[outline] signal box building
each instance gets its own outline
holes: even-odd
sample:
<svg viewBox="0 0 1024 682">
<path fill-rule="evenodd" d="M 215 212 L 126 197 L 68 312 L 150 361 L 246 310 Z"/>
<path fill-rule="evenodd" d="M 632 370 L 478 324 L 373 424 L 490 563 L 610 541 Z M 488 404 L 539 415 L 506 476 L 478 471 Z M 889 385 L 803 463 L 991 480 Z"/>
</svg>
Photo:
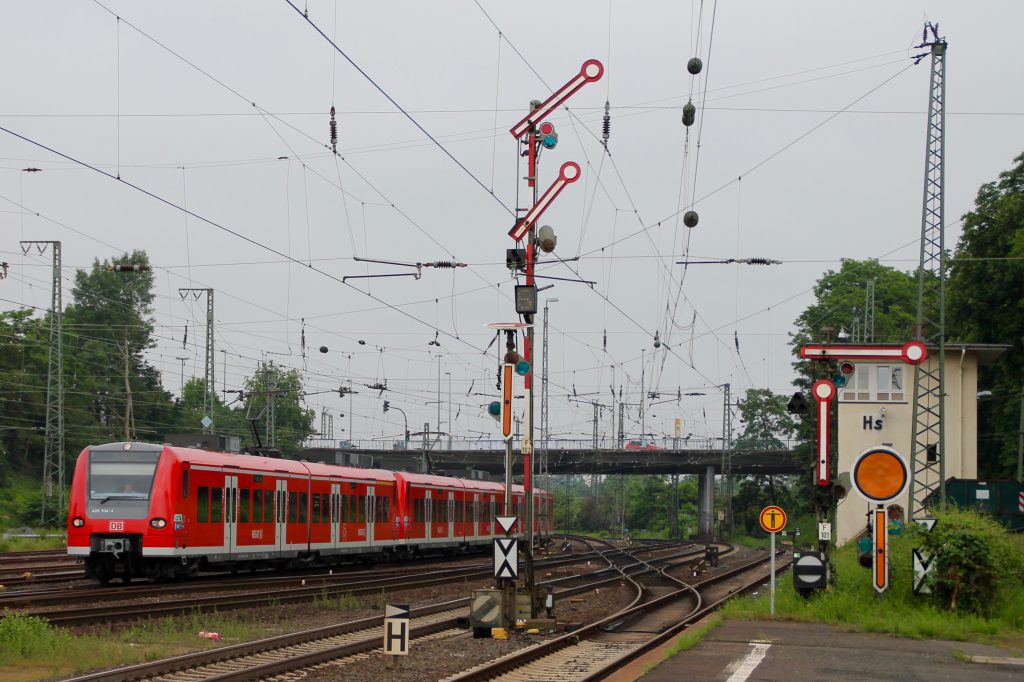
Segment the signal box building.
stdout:
<svg viewBox="0 0 1024 682">
<path fill-rule="evenodd" d="M 850 473 L 857 457 L 869 447 L 888 446 L 904 456 L 912 477 L 912 443 L 914 367 L 900 361 L 857 361 L 855 371 L 838 393 L 838 472 Z M 947 344 L 945 358 L 945 390 L 944 413 L 945 435 L 945 478 L 977 479 L 977 391 L 978 367 L 994 363 L 1009 346 L 992 344 Z M 860 535 L 867 525 L 870 505 L 852 489 L 838 507 L 835 540 L 842 544 Z M 909 508 L 909 485 L 903 494 L 887 505 L 898 505 L 901 518 L 906 522 Z M 936 367 L 938 349 L 929 348 L 929 356 L 924 364 Z"/>
</svg>

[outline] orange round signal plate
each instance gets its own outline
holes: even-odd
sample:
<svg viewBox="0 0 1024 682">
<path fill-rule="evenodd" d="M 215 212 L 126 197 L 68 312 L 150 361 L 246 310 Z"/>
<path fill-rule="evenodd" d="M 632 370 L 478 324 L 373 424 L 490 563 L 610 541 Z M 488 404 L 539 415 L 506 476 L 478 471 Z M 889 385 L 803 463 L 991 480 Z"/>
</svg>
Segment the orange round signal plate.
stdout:
<svg viewBox="0 0 1024 682">
<path fill-rule="evenodd" d="M 908 473 L 906 463 L 895 451 L 885 448 L 873 448 L 862 453 L 855 463 L 852 474 L 853 484 L 860 494 L 872 501 L 885 501 L 893 499 L 903 492 L 908 482 Z"/>
</svg>

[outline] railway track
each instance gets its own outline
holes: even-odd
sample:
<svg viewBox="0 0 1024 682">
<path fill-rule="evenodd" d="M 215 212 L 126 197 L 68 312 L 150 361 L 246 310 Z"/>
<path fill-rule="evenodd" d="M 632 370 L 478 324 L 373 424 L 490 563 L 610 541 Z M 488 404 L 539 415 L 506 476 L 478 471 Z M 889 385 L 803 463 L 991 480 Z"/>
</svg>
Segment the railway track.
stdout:
<svg viewBox="0 0 1024 682">
<path fill-rule="evenodd" d="M 306 670 L 328 664 L 335 666 L 342 662 L 359 659 L 380 648 L 382 617 L 371 617 L 341 625 L 322 628 L 186 655 L 164 660 L 73 678 L 74 682 L 108 682 L 145 679 L 166 682 L 213 680 L 220 682 L 270 679 L 297 670 Z M 438 637 L 443 638 L 467 637 L 464 625 L 469 599 L 465 598 L 414 609 L 410 636 L 415 639 Z M 581 584 L 560 589 L 556 593 L 557 600 L 591 591 L 597 586 L 620 581 L 623 574 L 618 570 L 609 570 L 618 562 L 624 571 L 651 571 L 650 565 L 617 551 L 595 552 L 608 565 L 585 576 L 568 576 L 541 584 L 564 584 L 574 580 Z M 688 552 L 689 556 L 698 556 L 703 549 Z M 678 560 L 679 553 L 665 560 Z"/>
<path fill-rule="evenodd" d="M 344 595 L 374 594 L 386 589 L 436 586 L 459 580 L 489 579 L 493 573 L 490 563 L 413 573 L 406 569 L 387 572 L 379 570 L 356 573 L 322 574 L 315 576 L 236 580 L 229 583 L 205 583 L 197 589 L 206 592 L 216 589 L 237 590 L 231 593 L 206 596 L 174 596 L 182 589 L 181 585 L 143 586 L 113 591 L 108 588 L 69 591 L 63 590 L 41 593 L 18 593 L 0 596 L 0 607 L 24 609 L 24 613 L 45 618 L 55 625 L 72 626 L 176 615 L 213 610 L 226 610 L 259 607 L 284 603 L 300 603 Z M 601 553 L 594 552 L 537 561 L 537 569 L 544 569 L 573 564 L 601 557 Z M 132 602 L 109 603 L 111 599 L 132 599 Z M 89 606 L 73 607 L 73 603 L 83 601 Z M 97 599 L 107 600 L 107 604 L 95 605 Z M 678 552 L 662 560 L 669 561 L 677 556 Z M 673 548 L 658 547 L 663 553 Z M 573 575 L 561 580 L 571 580 Z"/>
<path fill-rule="evenodd" d="M 574 632 L 522 650 L 448 678 L 444 682 L 475 682 L 483 680 L 500 680 L 514 682 L 543 679 L 555 682 L 575 682 L 600 679 L 647 650 L 669 639 L 710 612 L 729 597 L 763 581 L 766 570 L 757 570 L 769 559 L 766 555 L 690 584 L 672 578 L 668 579 L 682 585 L 679 589 L 661 590 L 644 587 L 641 581 L 633 581 L 648 597 L 605 619 Z M 705 600 L 702 596 L 710 587 L 734 582 L 719 591 L 724 594 L 713 600 Z M 785 566 L 784 562 L 776 568 L 781 571 Z"/>
</svg>

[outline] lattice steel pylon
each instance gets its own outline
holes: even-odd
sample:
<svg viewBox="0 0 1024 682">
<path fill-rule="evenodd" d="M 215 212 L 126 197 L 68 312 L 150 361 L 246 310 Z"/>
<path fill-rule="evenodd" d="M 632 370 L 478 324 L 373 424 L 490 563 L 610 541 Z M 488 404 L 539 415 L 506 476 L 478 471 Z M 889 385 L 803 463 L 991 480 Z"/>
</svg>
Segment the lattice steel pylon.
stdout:
<svg viewBox="0 0 1024 682">
<path fill-rule="evenodd" d="M 723 421 L 722 444 L 722 484 L 723 506 L 725 513 L 725 519 L 722 528 L 727 529 L 730 537 L 732 533 L 732 451 L 733 427 L 731 397 L 731 386 L 729 382 L 722 385 L 723 391 Z"/>
<path fill-rule="evenodd" d="M 946 276 L 944 234 L 944 153 L 945 91 L 947 42 L 938 35 L 937 25 L 925 24 L 922 46 L 930 48 L 931 63 L 922 220 L 917 309 L 914 337 L 926 344 L 933 356 L 925 363 L 915 366 L 912 433 L 912 475 L 910 483 L 910 517 L 925 514 L 925 500 L 938 490 L 940 506 L 945 504 L 945 434 L 944 411 L 945 361 L 945 319 L 944 300 Z"/>
<path fill-rule="evenodd" d="M 203 406 L 204 412 L 204 418 L 208 417 L 213 420 L 212 413 L 214 409 L 216 396 L 214 362 L 215 357 L 214 336 L 214 290 L 210 288 L 179 288 L 179 294 L 183 300 L 188 293 L 192 293 L 196 300 L 205 292 L 207 301 L 207 313 L 205 343 L 205 366 L 204 375 L 205 389 Z M 212 433 L 212 420 L 209 427 L 204 424 L 204 433 Z"/>
<path fill-rule="evenodd" d="M 41 255 L 49 245 L 52 250 L 52 281 L 48 354 L 47 397 L 45 419 L 45 439 L 43 469 L 43 495 L 40 518 L 41 525 L 60 520 L 64 510 L 65 499 L 64 426 L 63 354 L 61 264 L 61 241 L 22 241 L 21 245 L 24 252 L 35 245 Z"/>
<path fill-rule="evenodd" d="M 867 279 L 866 285 L 865 300 L 864 321 L 861 336 L 861 343 L 874 343 L 875 311 L 875 279 Z"/>
</svg>

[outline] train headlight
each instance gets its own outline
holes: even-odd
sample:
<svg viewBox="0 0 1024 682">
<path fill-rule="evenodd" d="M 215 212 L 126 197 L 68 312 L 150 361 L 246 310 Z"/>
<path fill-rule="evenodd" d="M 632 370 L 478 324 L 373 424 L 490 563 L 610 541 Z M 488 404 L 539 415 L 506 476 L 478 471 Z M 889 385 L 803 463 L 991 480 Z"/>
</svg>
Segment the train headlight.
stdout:
<svg viewBox="0 0 1024 682">
<path fill-rule="evenodd" d="M 84 526 L 85 522 L 83 518 L 79 517 L 74 517 L 72 520 L 72 526 L 76 528 L 80 528 Z"/>
<path fill-rule="evenodd" d="M 154 518 L 150 521 L 150 525 L 154 528 L 161 529 L 167 526 L 167 520 L 162 518 L 156 517 L 158 518 Z"/>
</svg>

